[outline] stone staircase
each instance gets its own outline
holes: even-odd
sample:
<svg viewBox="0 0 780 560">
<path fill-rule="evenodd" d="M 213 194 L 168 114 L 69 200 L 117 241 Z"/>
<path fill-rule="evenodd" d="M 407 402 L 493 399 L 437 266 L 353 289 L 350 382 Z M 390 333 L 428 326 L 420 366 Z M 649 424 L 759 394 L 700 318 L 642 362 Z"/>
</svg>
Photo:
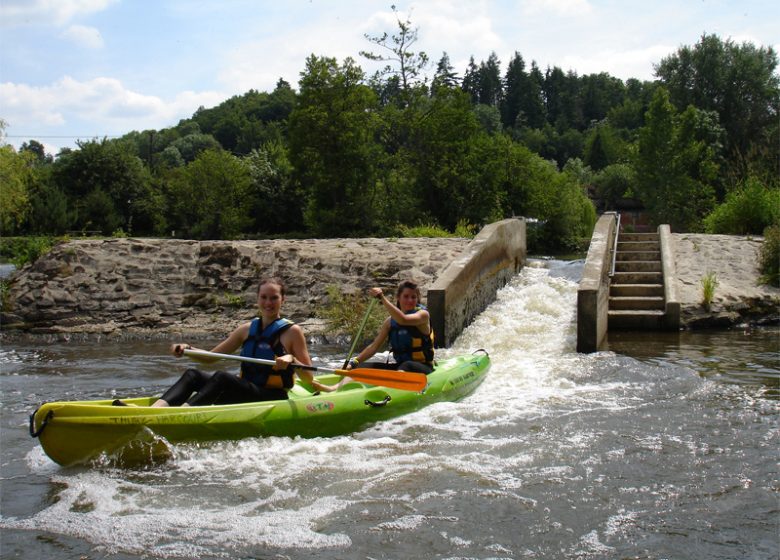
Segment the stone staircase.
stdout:
<svg viewBox="0 0 780 560">
<path fill-rule="evenodd" d="M 663 330 L 665 312 L 664 279 L 661 256 L 660 238 L 658 233 L 621 233 L 618 238 L 614 272 L 611 277 L 609 295 L 608 328 L 616 330 Z"/>
</svg>

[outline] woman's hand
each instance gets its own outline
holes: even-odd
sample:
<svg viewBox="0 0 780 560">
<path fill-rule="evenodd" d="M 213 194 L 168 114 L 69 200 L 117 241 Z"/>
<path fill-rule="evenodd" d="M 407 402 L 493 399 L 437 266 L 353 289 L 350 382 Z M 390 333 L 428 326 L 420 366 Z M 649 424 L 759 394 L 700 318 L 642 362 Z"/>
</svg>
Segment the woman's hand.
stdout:
<svg viewBox="0 0 780 560">
<path fill-rule="evenodd" d="M 369 294 L 370 296 L 375 298 L 380 299 L 382 298 L 383 294 L 382 288 L 378 287 L 373 287 L 369 289 Z"/>
<path fill-rule="evenodd" d="M 275 360 L 275 364 L 273 367 L 274 370 L 286 370 L 290 365 L 294 363 L 294 358 L 292 354 L 287 354 L 282 356 L 277 356 Z"/>
<path fill-rule="evenodd" d="M 171 352 L 174 356 L 178 357 L 182 357 L 184 354 L 184 350 L 192 349 L 191 345 L 183 343 L 179 343 L 171 345 Z"/>
</svg>

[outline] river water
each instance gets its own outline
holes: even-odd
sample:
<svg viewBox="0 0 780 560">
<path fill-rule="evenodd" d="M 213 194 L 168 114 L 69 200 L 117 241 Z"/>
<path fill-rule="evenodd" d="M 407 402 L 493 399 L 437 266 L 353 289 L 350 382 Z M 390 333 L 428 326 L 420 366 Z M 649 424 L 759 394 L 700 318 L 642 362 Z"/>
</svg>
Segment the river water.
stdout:
<svg viewBox="0 0 780 560">
<path fill-rule="evenodd" d="M 780 331 L 776 328 L 749 331 L 611 336 L 610 350 L 584 356 L 575 352 L 576 285 L 582 262 L 532 261 L 445 353 L 454 355 L 485 347 L 492 357 L 493 367 L 482 387 L 461 403 L 442 403 L 346 437 L 312 440 L 275 438 L 176 446 L 172 461 L 133 470 L 104 465 L 64 469 L 51 462 L 27 432 L 28 415 L 41 401 L 152 394 L 164 389 L 181 373 L 183 362 L 167 356 L 168 341 L 21 343 L 3 345 L 0 356 L 2 390 L 0 530 L 1 558 L 112 559 L 163 558 L 361 559 L 616 558 L 777 559 L 779 554 Z M 313 354 L 337 366 L 346 349 L 314 347 Z"/>
</svg>

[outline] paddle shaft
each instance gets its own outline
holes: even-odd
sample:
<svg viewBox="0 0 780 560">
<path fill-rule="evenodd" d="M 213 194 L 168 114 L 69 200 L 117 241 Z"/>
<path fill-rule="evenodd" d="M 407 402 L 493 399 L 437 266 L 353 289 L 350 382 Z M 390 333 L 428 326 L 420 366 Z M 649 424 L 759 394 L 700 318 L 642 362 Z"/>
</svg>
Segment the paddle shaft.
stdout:
<svg viewBox="0 0 780 560">
<path fill-rule="evenodd" d="M 427 385 L 427 378 L 423 373 L 367 368 L 357 368 L 353 370 L 341 370 L 296 364 L 292 364 L 292 367 L 313 371 L 331 373 L 342 376 L 349 376 L 356 380 L 373 385 L 382 386 L 413 391 L 423 391 Z M 184 349 L 183 354 L 195 357 L 202 357 L 233 360 L 266 365 L 275 365 L 276 361 L 230 354 L 226 354 L 200 350 Z"/>
<path fill-rule="evenodd" d="M 354 338 L 348 355 L 344 363 L 343 368 L 345 369 L 348 365 L 352 357 L 356 347 L 373 307 L 377 300 L 375 298 L 371 298 L 368 305 L 360 326 Z"/>
</svg>

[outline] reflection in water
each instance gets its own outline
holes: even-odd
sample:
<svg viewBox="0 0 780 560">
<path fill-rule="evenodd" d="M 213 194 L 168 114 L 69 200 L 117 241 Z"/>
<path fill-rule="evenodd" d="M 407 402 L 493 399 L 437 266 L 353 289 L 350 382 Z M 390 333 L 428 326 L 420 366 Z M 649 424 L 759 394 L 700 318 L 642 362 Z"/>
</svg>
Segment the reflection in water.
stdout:
<svg viewBox="0 0 780 560">
<path fill-rule="evenodd" d="M 649 333 L 612 331 L 608 335 L 608 350 L 654 364 L 675 364 L 691 368 L 703 376 L 727 383 L 763 385 L 767 386 L 767 396 L 780 397 L 780 327 L 766 327 L 757 329 L 735 330 L 660 332 Z"/>
</svg>

